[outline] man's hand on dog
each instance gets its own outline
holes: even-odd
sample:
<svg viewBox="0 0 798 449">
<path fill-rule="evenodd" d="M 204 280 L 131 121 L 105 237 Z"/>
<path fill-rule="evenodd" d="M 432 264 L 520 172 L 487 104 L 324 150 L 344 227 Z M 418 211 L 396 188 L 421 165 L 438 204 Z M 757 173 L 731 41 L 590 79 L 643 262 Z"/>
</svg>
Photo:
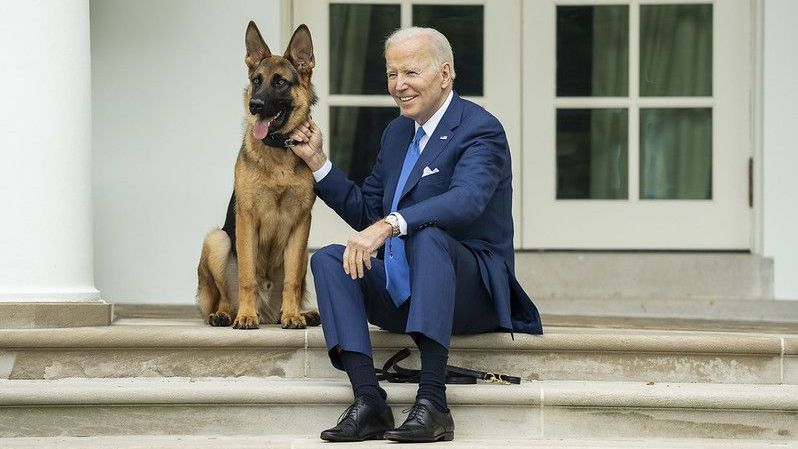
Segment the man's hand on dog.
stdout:
<svg viewBox="0 0 798 449">
<path fill-rule="evenodd" d="M 320 130 L 313 120 L 309 119 L 295 130 L 290 137 L 295 143 L 291 148 L 293 152 L 303 160 L 308 166 L 314 172 L 320 169 L 327 159 L 322 148 L 322 135 Z"/>
<path fill-rule="evenodd" d="M 344 271 L 354 279 L 364 277 L 364 266 L 370 270 L 371 268 L 371 257 L 372 253 L 381 247 L 392 234 L 392 229 L 390 225 L 384 221 L 380 220 L 363 230 L 349 237 L 343 256 L 343 265 Z"/>
<path fill-rule="evenodd" d="M 353 235 L 348 239 L 343 258 L 343 269 L 352 279 L 363 278 L 365 269 L 371 269 L 371 255 L 384 244 L 386 239 L 392 235 L 392 227 L 381 220 L 358 233 Z M 296 143 L 291 148 L 309 167 L 313 171 L 320 169 L 327 159 L 322 148 L 322 135 L 320 130 L 313 120 L 311 118 L 289 136 Z"/>
</svg>

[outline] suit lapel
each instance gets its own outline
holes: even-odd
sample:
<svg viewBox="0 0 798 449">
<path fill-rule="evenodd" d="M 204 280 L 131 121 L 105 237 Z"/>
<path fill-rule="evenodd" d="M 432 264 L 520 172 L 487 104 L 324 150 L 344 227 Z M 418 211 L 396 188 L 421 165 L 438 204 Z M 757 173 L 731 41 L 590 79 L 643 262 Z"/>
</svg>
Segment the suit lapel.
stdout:
<svg viewBox="0 0 798 449">
<path fill-rule="evenodd" d="M 453 138 L 453 131 L 460 123 L 462 112 L 462 100 L 455 92 L 447 110 L 428 141 L 424 149 L 409 176 L 401 195 L 403 198 L 418 182 L 422 176 L 424 167 L 426 167 L 436 159 L 446 147 Z M 392 191 L 395 191 L 395 185 L 398 178 L 397 173 Z"/>
</svg>

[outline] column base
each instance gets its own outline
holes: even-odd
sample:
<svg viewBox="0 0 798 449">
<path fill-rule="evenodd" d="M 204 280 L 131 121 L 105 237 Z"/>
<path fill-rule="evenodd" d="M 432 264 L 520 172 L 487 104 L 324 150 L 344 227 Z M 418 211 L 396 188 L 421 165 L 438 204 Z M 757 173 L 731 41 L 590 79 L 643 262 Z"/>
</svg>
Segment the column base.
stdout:
<svg viewBox="0 0 798 449">
<path fill-rule="evenodd" d="M 109 326 L 113 320 L 113 305 L 101 300 L 94 301 L 74 302 L 0 302 L 0 329 L 23 329 L 56 328 L 99 326 Z"/>
</svg>

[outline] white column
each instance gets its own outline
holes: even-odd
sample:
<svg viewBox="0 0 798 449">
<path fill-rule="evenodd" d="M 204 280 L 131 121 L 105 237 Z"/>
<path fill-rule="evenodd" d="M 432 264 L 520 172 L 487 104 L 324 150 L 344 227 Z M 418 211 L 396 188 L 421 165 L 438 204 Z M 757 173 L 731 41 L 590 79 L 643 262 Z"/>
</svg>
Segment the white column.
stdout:
<svg viewBox="0 0 798 449">
<path fill-rule="evenodd" d="M 100 298 L 93 281 L 91 183 L 91 80 L 89 0 L 0 0 L 0 303 L 19 302 L 95 302 Z"/>
</svg>

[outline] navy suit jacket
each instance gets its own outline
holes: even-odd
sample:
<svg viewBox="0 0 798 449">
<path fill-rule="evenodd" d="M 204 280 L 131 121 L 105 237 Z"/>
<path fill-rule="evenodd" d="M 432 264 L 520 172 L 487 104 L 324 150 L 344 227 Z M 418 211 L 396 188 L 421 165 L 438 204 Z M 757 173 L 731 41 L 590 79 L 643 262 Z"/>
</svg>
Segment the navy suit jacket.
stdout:
<svg viewBox="0 0 798 449">
<path fill-rule="evenodd" d="M 397 209 L 407 223 L 408 236 L 427 226 L 435 226 L 444 230 L 472 251 L 478 259 L 482 280 L 494 303 L 501 329 L 532 334 L 543 334 L 538 311 L 516 279 L 514 272 L 513 225 L 512 214 L 512 174 L 509 148 L 504 130 L 499 121 L 480 106 L 461 98 L 455 92 L 448 108 L 421 154 L 404 187 Z M 359 232 L 388 214 L 408 147 L 415 133 L 414 120 L 400 116 L 389 123 L 382 135 L 380 151 L 372 172 L 360 188 L 335 167 L 316 186 L 317 195 L 352 227 Z M 422 177 L 425 166 L 439 172 Z"/>
</svg>

